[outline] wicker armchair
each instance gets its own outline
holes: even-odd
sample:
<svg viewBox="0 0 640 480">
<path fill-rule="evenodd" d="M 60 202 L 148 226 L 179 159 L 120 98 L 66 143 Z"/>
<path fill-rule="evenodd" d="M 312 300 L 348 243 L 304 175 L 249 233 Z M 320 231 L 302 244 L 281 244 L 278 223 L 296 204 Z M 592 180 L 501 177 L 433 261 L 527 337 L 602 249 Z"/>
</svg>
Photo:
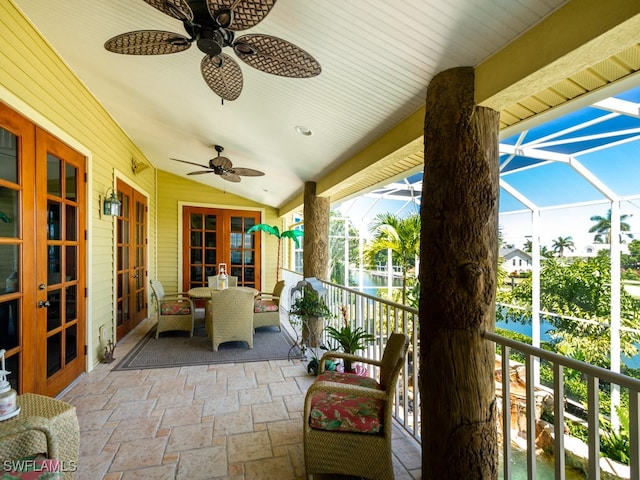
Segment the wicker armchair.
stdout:
<svg viewBox="0 0 640 480">
<path fill-rule="evenodd" d="M 321 371 L 327 358 L 345 358 L 380 368 L 379 380 L 347 373 L 329 372 L 321 373 L 307 391 L 304 407 L 304 453 L 307 475 L 320 474 L 337 474 L 359 476 L 371 479 L 394 479 L 391 447 L 393 402 L 397 380 L 404 363 L 409 342 L 408 335 L 393 332 L 388 340 L 382 359 L 378 361 L 351 354 L 326 352 L 319 363 Z"/>
<path fill-rule="evenodd" d="M 259 292 L 255 299 L 254 304 L 253 326 L 254 328 L 269 326 L 276 326 L 281 330 L 280 317 L 280 298 L 285 285 L 284 280 L 280 280 L 276 284 L 272 293 L 264 292 Z"/>
<path fill-rule="evenodd" d="M 154 297 L 158 314 L 158 320 L 156 330 L 156 340 L 161 332 L 178 330 L 187 331 L 193 336 L 195 313 L 195 309 L 192 301 L 187 293 L 183 293 L 165 294 L 163 286 L 161 282 L 157 280 L 151 280 L 150 282 Z"/>
<path fill-rule="evenodd" d="M 253 348 L 253 301 L 256 291 L 250 288 L 238 287 L 212 292 L 211 298 L 207 300 L 208 305 L 206 309 L 205 328 L 208 335 L 212 341 L 213 350 L 217 351 L 220 344 L 232 341 L 243 341 L 247 343 L 249 349 Z"/>
<path fill-rule="evenodd" d="M 20 414 L 12 418 L 0 422 L 0 467 L 5 460 L 16 460 L 45 452 L 47 458 L 58 460 L 68 469 L 62 473 L 63 480 L 72 480 L 74 476 L 73 467 L 78 465 L 79 446 L 79 426 L 75 407 L 70 404 L 42 395 L 28 393 L 18 396 L 17 402 L 21 409 Z"/>
</svg>

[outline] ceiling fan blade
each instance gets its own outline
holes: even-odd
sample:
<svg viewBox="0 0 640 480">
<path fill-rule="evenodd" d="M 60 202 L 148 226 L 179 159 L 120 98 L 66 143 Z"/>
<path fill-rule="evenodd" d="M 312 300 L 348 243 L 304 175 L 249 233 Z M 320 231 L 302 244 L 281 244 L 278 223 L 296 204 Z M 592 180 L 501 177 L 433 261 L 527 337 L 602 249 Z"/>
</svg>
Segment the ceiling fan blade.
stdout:
<svg viewBox="0 0 640 480">
<path fill-rule="evenodd" d="M 264 172 L 248 168 L 238 167 L 232 169 L 233 173 L 240 176 L 261 176 L 265 175 Z"/>
<path fill-rule="evenodd" d="M 212 18 L 217 21 L 221 11 L 230 10 L 232 13 L 229 25 L 223 27 L 229 30 L 236 31 L 244 30 L 252 27 L 259 23 L 271 10 L 277 1 L 275 0 L 207 0 L 207 6 Z"/>
<path fill-rule="evenodd" d="M 298 78 L 305 78 L 317 76 L 321 73 L 321 66 L 312 56 L 302 49 L 287 41 L 274 36 L 258 34 L 249 34 L 238 38 L 233 45 L 234 50 L 240 59 L 249 65 L 264 72 L 280 76 Z"/>
<path fill-rule="evenodd" d="M 216 158 L 212 158 L 209 162 L 210 168 L 216 167 L 220 167 L 226 170 L 231 169 L 232 167 L 232 162 L 226 157 L 214 157 Z"/>
<path fill-rule="evenodd" d="M 205 171 L 196 171 L 187 173 L 187 175 L 191 176 L 192 175 L 197 175 L 213 173 L 215 172 L 212 170 L 207 170 Z"/>
<path fill-rule="evenodd" d="M 223 179 L 227 181 L 237 183 L 241 181 L 241 180 L 240 176 L 239 176 L 234 173 L 224 171 L 220 176 Z"/>
<path fill-rule="evenodd" d="M 235 100 L 240 95 L 243 85 L 243 79 L 242 72 L 238 64 L 229 56 L 225 54 L 221 54 L 215 57 L 206 55 L 201 62 L 201 72 L 204 79 L 208 86 L 219 96 L 225 100 Z"/>
<path fill-rule="evenodd" d="M 195 19 L 192 11 L 188 4 L 185 0 L 143 0 L 148 4 L 162 12 L 170 16 L 178 19 L 178 20 L 191 22 Z"/>
<path fill-rule="evenodd" d="M 191 46 L 190 40 L 186 37 L 182 35 L 167 31 L 145 30 L 124 33 L 116 36 L 106 41 L 104 45 L 105 49 L 114 53 L 133 55 L 155 55 L 175 53 L 183 51 L 187 49 Z"/>
<path fill-rule="evenodd" d="M 207 169 L 211 167 L 208 167 L 208 166 L 192 162 L 184 160 L 172 158 L 170 159 L 172 160 L 188 164 L 196 166 Z"/>
</svg>

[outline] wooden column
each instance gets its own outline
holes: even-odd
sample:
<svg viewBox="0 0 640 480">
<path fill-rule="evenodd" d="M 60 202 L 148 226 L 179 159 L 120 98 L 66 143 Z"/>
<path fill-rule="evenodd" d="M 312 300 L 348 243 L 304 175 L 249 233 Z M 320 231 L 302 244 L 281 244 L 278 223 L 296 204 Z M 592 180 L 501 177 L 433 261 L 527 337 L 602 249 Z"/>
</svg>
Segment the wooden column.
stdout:
<svg viewBox="0 0 640 480">
<path fill-rule="evenodd" d="M 303 260 L 303 274 L 305 278 L 310 277 L 315 277 L 321 280 L 328 280 L 329 244 L 329 222 L 330 202 L 329 198 L 321 197 L 316 196 L 316 182 L 306 182 L 304 193 L 304 232 L 303 243 L 304 247 Z"/>
<path fill-rule="evenodd" d="M 476 105 L 474 101 L 474 71 L 470 66 L 440 72 L 429 84 L 426 101 L 424 167 L 421 213 L 420 379 L 422 427 L 422 479 L 496 479 L 498 467 L 497 423 L 494 390 L 494 345 L 480 337 L 483 331 L 494 331 L 496 275 L 498 252 L 498 204 L 499 186 L 498 153 L 499 112 Z"/>
</svg>

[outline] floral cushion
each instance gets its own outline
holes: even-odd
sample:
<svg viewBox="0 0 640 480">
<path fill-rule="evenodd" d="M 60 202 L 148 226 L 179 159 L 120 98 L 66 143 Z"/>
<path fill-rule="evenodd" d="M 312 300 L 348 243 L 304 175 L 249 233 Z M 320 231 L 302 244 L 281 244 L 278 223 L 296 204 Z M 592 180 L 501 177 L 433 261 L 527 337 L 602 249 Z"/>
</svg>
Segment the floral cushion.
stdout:
<svg viewBox="0 0 640 480">
<path fill-rule="evenodd" d="M 276 302 L 272 300 L 268 300 L 256 299 L 254 302 L 254 313 L 273 312 L 279 312 L 279 306 Z"/>
<path fill-rule="evenodd" d="M 48 459 L 40 455 L 35 455 L 16 461 L 5 461 L 3 466 L 6 469 L 0 473 L 0 480 L 57 480 L 61 479 L 60 468 L 60 460 Z"/>
<path fill-rule="evenodd" d="M 160 307 L 161 315 L 191 315 L 191 310 L 190 303 L 186 301 L 174 300 L 173 301 L 169 300 L 170 301 L 162 301 Z"/>
<path fill-rule="evenodd" d="M 361 396 L 350 393 L 334 392 L 318 392 L 311 397 L 310 426 L 315 429 L 365 433 L 379 433 L 382 428 L 384 413 L 384 400 Z M 316 381 L 328 381 L 362 386 L 381 390 L 380 385 L 373 379 L 353 374 L 346 374 L 334 371 L 330 371 L 319 375 Z"/>
</svg>

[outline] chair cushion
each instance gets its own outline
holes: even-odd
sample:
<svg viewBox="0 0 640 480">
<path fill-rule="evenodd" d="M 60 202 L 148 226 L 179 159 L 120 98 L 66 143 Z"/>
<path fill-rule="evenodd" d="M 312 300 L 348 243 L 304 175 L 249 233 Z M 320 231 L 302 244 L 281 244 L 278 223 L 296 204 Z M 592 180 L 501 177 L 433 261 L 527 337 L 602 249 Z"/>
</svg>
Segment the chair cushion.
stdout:
<svg viewBox="0 0 640 480">
<path fill-rule="evenodd" d="M 254 302 L 254 313 L 275 312 L 279 312 L 279 306 L 276 302 L 272 300 L 268 300 L 256 299 Z"/>
<path fill-rule="evenodd" d="M 6 469 L 0 476 L 2 480 L 18 479 L 23 480 L 38 480 L 61 479 L 60 468 L 61 464 L 58 460 L 45 458 L 41 455 L 35 455 L 16 461 L 6 461 L 4 465 Z"/>
<path fill-rule="evenodd" d="M 161 315 L 191 315 L 190 303 L 186 301 L 174 300 L 172 301 L 162 301 L 160 307 Z"/>
<path fill-rule="evenodd" d="M 309 422 L 313 429 L 365 433 L 379 433 L 382 428 L 384 413 L 384 400 L 340 392 L 318 392 L 312 396 Z M 380 385 L 374 379 L 353 374 L 346 374 L 334 371 L 328 371 L 318 376 L 316 381 L 328 381 L 361 386 L 381 390 Z"/>
</svg>

